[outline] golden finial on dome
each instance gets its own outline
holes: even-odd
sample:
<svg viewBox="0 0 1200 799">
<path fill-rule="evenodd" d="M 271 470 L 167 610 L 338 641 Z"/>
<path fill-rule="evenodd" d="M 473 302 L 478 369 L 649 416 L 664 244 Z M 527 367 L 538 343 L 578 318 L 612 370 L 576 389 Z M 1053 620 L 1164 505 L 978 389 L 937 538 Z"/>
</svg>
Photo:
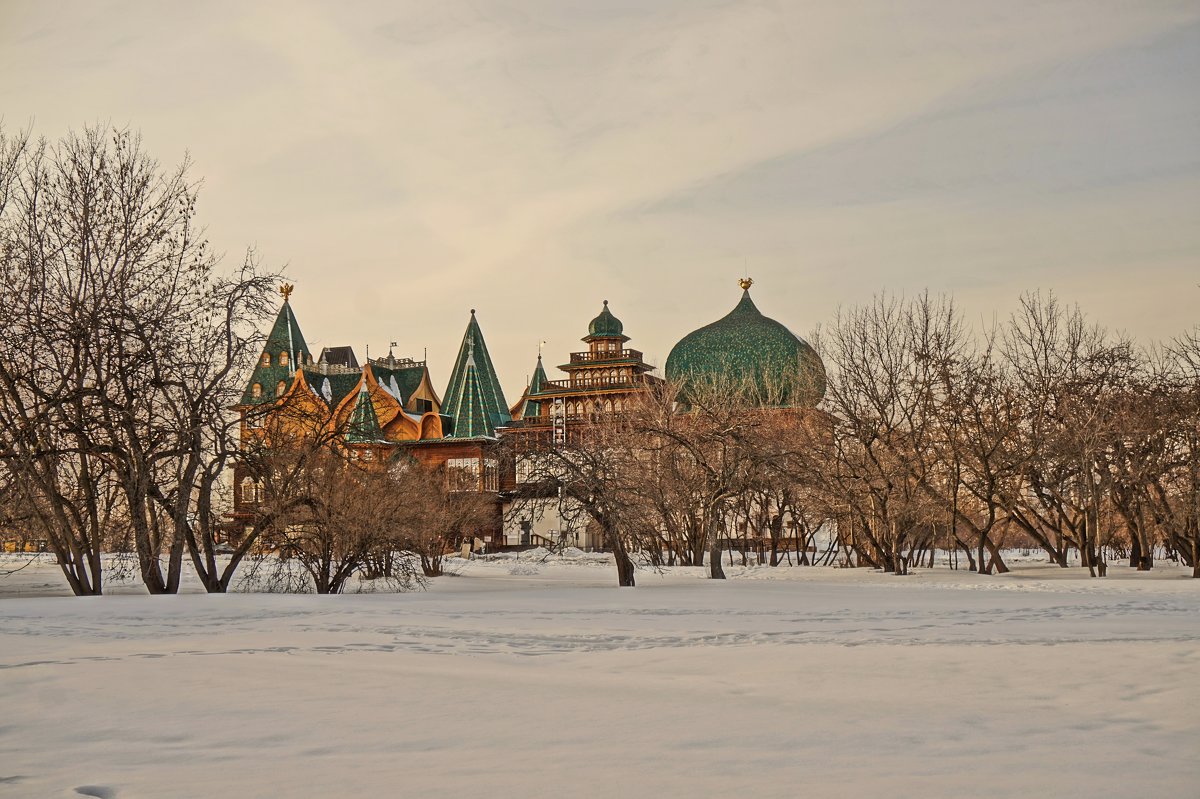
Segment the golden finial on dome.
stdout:
<svg viewBox="0 0 1200 799">
<path fill-rule="evenodd" d="M 286 283 L 281 284 L 279 290 L 286 303 L 289 300 L 290 296 L 294 289 L 294 285 L 284 282 Z"/>
<path fill-rule="evenodd" d="M 753 278 L 746 277 L 738 280 L 738 285 L 744 290 L 748 291 L 754 283 Z"/>
</svg>

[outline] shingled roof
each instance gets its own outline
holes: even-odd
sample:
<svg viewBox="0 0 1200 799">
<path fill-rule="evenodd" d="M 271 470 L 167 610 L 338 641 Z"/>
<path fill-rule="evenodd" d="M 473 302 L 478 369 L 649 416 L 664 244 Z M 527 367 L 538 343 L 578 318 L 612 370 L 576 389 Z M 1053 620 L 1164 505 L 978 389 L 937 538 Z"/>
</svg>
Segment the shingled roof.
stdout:
<svg viewBox="0 0 1200 799">
<path fill-rule="evenodd" d="M 497 428 L 511 421 L 511 416 L 473 309 L 445 395 L 442 412 L 454 419 L 452 438 L 495 437 Z"/>
<path fill-rule="evenodd" d="M 345 435 L 346 442 L 352 444 L 375 443 L 384 442 L 384 438 L 375 409 L 365 379 L 361 384 L 354 409 L 351 414 Z"/>
<path fill-rule="evenodd" d="M 242 398 L 242 404 L 250 405 L 271 402 L 279 398 L 275 388 L 281 380 L 288 386 L 296 369 L 312 358 L 290 304 L 286 297 L 264 345 L 264 349 L 247 385 Z M 261 394 L 255 398 L 253 390 L 255 383 L 261 387 Z M 288 354 L 287 363 L 280 363 L 283 352 Z M 265 366 L 263 356 L 267 356 Z"/>
<path fill-rule="evenodd" d="M 511 412 L 514 419 L 532 418 L 541 415 L 541 402 L 535 399 L 531 399 L 543 390 L 547 381 L 547 377 L 543 367 L 543 362 L 539 353 L 534 372 L 524 393 Z"/>
<path fill-rule="evenodd" d="M 361 368 L 356 356 L 351 346 L 340 346 L 336 347 L 327 347 L 323 348 L 318 361 L 319 363 L 342 367 L 356 370 Z"/>
<path fill-rule="evenodd" d="M 372 361 L 372 368 L 379 385 L 394 395 L 398 391 L 400 396 L 395 397 L 402 405 L 406 405 L 420 386 L 425 372 L 425 367 L 423 363 L 408 365 L 393 369 L 380 365 L 380 361 Z"/>
</svg>

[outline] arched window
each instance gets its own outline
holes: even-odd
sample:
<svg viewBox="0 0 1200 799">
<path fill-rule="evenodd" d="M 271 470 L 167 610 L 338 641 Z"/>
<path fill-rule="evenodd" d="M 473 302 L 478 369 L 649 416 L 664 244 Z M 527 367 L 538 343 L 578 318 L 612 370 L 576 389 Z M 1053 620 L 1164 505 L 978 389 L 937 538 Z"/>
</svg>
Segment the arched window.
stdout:
<svg viewBox="0 0 1200 799">
<path fill-rule="evenodd" d="M 261 357 L 260 361 L 260 365 L 264 367 L 269 367 L 271 364 L 271 359 L 269 353 L 264 352 Z"/>
<path fill-rule="evenodd" d="M 255 493 L 255 487 L 253 479 L 249 477 L 245 477 L 241 482 L 241 501 L 244 503 L 251 503 L 254 501 Z"/>
<path fill-rule="evenodd" d="M 289 362 L 289 354 L 285 351 L 280 354 L 279 359 L 279 364 L 282 366 L 287 366 Z"/>
<path fill-rule="evenodd" d="M 251 389 L 251 393 L 253 398 L 260 398 L 262 395 L 262 386 L 258 383 L 254 383 Z"/>
<path fill-rule="evenodd" d="M 287 386 L 285 380 L 280 380 L 276 388 L 276 395 L 281 396 L 285 393 Z"/>
</svg>

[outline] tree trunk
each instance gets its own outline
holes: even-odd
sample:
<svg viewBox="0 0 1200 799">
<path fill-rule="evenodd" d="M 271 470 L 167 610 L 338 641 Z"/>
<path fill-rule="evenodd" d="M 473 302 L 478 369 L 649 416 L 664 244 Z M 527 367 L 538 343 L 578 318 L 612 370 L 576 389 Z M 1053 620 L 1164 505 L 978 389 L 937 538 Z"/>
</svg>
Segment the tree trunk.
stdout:
<svg viewBox="0 0 1200 799">
<path fill-rule="evenodd" d="M 721 551 L 718 524 L 713 513 L 708 523 L 708 551 L 710 571 L 710 579 L 726 579 L 721 559 Z"/>
<path fill-rule="evenodd" d="M 623 547 L 614 550 L 615 559 L 618 572 L 618 583 L 620 587 L 635 587 L 634 563 Z"/>
</svg>

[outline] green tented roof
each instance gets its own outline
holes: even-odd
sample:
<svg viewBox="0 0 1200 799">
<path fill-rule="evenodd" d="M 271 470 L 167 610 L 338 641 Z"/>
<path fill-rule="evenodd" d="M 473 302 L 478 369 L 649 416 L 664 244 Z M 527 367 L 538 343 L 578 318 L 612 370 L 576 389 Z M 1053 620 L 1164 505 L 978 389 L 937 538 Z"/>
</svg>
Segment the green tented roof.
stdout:
<svg viewBox="0 0 1200 799">
<path fill-rule="evenodd" d="M 529 418 L 541 415 L 541 402 L 533 398 L 544 390 L 547 381 L 547 377 L 543 367 L 542 356 L 539 354 L 534 371 L 522 400 L 524 405 L 520 409 L 521 418 Z"/>
<path fill-rule="evenodd" d="M 242 397 L 242 404 L 260 404 L 278 399 L 277 385 L 282 381 L 289 386 L 296 369 L 312 358 L 289 302 L 285 299 L 265 343 L 263 352 L 269 356 L 269 365 L 263 366 L 261 354 Z M 258 398 L 253 397 L 253 387 L 257 382 L 263 388 Z M 288 352 L 288 364 L 280 365 L 280 354 Z"/>
<path fill-rule="evenodd" d="M 501 387 L 473 309 L 443 401 L 442 412 L 454 419 L 452 436 L 456 438 L 495 437 L 496 429 L 512 421 Z"/>
<path fill-rule="evenodd" d="M 355 406 L 351 414 L 345 435 L 345 440 L 351 444 L 375 443 L 384 441 L 382 431 L 369 393 L 364 382 L 358 394 Z"/>
</svg>

